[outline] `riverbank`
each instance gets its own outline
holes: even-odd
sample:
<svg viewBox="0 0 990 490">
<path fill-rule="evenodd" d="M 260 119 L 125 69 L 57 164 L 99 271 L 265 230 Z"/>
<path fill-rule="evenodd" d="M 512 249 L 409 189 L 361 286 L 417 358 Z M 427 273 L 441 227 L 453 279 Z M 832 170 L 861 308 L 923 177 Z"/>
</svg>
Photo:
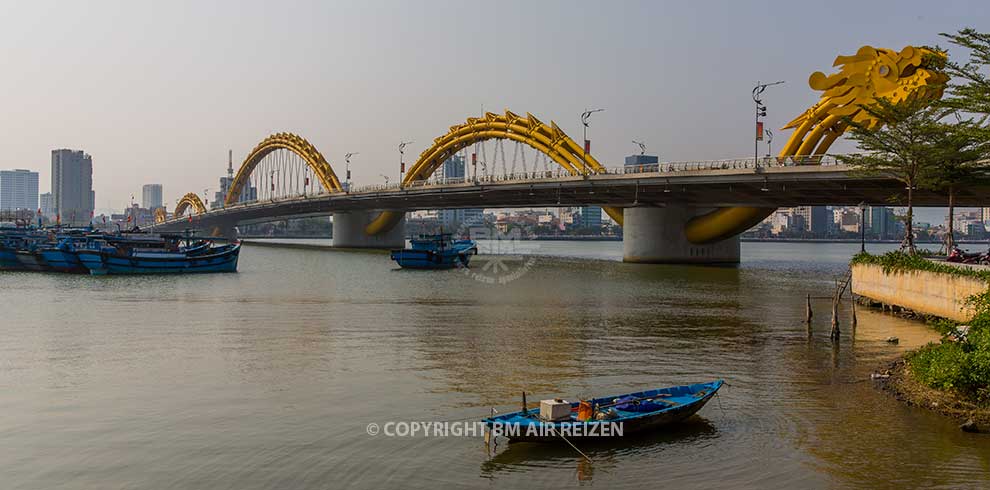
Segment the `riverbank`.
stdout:
<svg viewBox="0 0 990 490">
<path fill-rule="evenodd" d="M 875 374 L 878 387 L 900 401 L 911 406 L 924 408 L 957 421 L 963 431 L 990 434 L 990 407 L 980 406 L 970 399 L 951 391 L 935 389 L 920 382 L 913 376 L 907 359 L 912 353 L 908 353 L 903 357 L 887 365 Z"/>
<path fill-rule="evenodd" d="M 977 267 L 958 267 L 954 264 L 932 261 L 922 257 L 897 251 L 877 256 L 862 253 L 855 256 L 851 263 L 853 290 L 865 304 L 880 304 L 884 309 L 913 311 L 924 316 L 930 326 L 943 335 L 940 343 L 932 343 L 910 352 L 873 376 L 896 398 L 909 404 L 927 408 L 960 421 L 962 429 L 971 432 L 990 432 L 990 280 L 990 271 Z"/>
</svg>

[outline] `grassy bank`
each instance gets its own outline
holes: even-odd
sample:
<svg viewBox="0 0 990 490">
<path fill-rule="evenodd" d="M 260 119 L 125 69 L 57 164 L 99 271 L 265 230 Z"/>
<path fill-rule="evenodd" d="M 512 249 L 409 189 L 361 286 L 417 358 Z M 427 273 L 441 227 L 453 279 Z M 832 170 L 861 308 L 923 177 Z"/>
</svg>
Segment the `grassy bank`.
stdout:
<svg viewBox="0 0 990 490">
<path fill-rule="evenodd" d="M 947 320 L 933 320 L 929 323 L 943 334 L 941 342 L 933 343 L 907 354 L 901 367 L 894 367 L 890 384 L 894 385 L 898 394 L 918 405 L 941 407 L 943 412 L 951 407 L 951 414 L 958 416 L 970 412 L 970 418 L 980 419 L 985 429 L 990 429 L 990 290 L 966 299 L 976 313 L 968 322 L 960 323 Z M 870 264 L 882 267 L 885 272 L 911 271 L 917 270 L 974 277 L 990 282 L 990 271 L 956 267 L 928 260 L 923 257 L 899 252 L 892 252 L 881 255 L 858 254 L 852 259 L 852 264 Z M 941 396 L 942 404 L 932 399 Z"/>
</svg>

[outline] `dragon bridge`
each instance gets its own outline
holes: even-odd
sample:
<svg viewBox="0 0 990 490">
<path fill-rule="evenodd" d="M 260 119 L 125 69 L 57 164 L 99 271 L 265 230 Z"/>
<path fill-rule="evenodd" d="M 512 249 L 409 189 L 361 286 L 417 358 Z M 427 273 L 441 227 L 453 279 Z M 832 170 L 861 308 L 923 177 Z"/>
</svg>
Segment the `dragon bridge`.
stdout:
<svg viewBox="0 0 990 490">
<path fill-rule="evenodd" d="M 846 130 L 849 121 L 868 127 L 876 127 L 883 123 L 862 109 L 882 98 L 896 104 L 915 99 L 938 100 L 949 77 L 942 71 L 946 61 L 945 54 L 928 48 L 908 46 L 899 51 L 863 45 L 854 56 L 837 56 L 832 66 L 842 66 L 838 72 L 830 75 L 815 71 L 808 80 L 812 89 L 823 92 L 819 101 L 781 129 L 796 129 L 779 153 L 778 159 L 798 156 L 823 155 L 837 138 Z M 777 208 L 747 207 L 723 208 L 691 219 L 686 226 L 685 233 L 688 241 L 698 244 L 711 243 L 737 235 L 757 224 L 774 212 Z"/>
</svg>

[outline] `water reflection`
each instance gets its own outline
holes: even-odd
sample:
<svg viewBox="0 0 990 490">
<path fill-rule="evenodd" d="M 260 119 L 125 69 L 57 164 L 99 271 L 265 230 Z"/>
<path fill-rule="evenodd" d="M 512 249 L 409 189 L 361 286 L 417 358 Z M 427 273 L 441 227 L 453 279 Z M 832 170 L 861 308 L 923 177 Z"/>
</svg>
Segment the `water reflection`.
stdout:
<svg viewBox="0 0 990 490">
<path fill-rule="evenodd" d="M 800 244 L 743 244 L 744 262 L 738 267 L 641 266 L 606 260 L 541 257 L 525 275 L 505 286 L 485 284 L 456 271 L 400 273 L 386 255 L 244 247 L 240 274 L 181 277 L 106 278 L 0 273 L 0 292 L 6 301 L 0 362 L 0 473 L 10 488 L 54 488 L 71 481 L 79 487 L 304 488 L 572 487 L 575 483 L 627 488 L 644 486 L 774 488 L 937 486 L 962 488 L 990 486 L 986 441 L 960 433 L 950 420 L 903 406 L 872 388 L 868 374 L 906 350 L 938 337 L 921 324 L 862 309 L 856 331 L 851 328 L 848 307 L 841 308 L 842 339 L 830 342 L 827 305 L 817 304 L 810 334 L 804 322 L 805 295 L 829 291 L 856 246 L 800 248 Z M 532 402 L 553 396 L 600 396 L 718 378 L 728 380 L 720 395 L 685 426 L 589 448 L 590 466 L 566 445 L 501 445 L 493 456 L 485 452 L 480 438 L 394 438 L 368 436 L 366 424 L 400 420 L 479 420 L 493 407 L 514 411 L 524 389 Z M 605 258 L 621 256 L 619 243 L 554 243 L 554 252 Z M 883 341 L 891 335 L 901 338 L 898 346 Z"/>
<path fill-rule="evenodd" d="M 485 478 L 494 478 L 501 473 L 512 473 L 536 468 L 573 469 L 576 479 L 580 481 L 592 481 L 595 475 L 603 476 L 611 474 L 618 470 L 620 461 L 645 455 L 653 458 L 660 457 L 667 446 L 675 444 L 692 444 L 705 445 L 717 436 L 717 427 L 704 417 L 694 416 L 683 422 L 658 431 L 631 434 L 620 438 L 611 438 L 592 440 L 570 439 L 591 460 L 589 461 L 568 444 L 518 442 L 508 443 L 501 439 L 502 443 L 489 446 L 489 457 L 481 465 L 480 475 Z"/>
</svg>

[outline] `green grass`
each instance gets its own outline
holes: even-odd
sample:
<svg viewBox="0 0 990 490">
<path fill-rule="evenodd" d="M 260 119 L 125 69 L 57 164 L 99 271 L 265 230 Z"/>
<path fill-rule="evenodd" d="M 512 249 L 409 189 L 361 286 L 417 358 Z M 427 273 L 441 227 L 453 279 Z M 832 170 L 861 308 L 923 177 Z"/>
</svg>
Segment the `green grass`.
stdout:
<svg viewBox="0 0 990 490">
<path fill-rule="evenodd" d="M 983 405 L 990 406 L 990 288 L 982 293 L 967 298 L 967 302 L 975 311 L 974 317 L 967 323 L 970 330 L 963 341 L 951 341 L 950 337 L 958 335 L 960 323 L 944 319 L 935 320 L 929 323 L 943 335 L 942 342 L 930 344 L 908 355 L 906 359 L 911 373 L 919 382 L 937 389 L 953 391 L 970 398 Z M 990 271 L 975 270 L 930 261 L 920 256 L 894 251 L 882 255 L 858 254 L 852 259 L 852 264 L 868 264 L 880 266 L 886 273 L 897 272 L 923 271 L 977 278 L 990 283 Z"/>
</svg>

